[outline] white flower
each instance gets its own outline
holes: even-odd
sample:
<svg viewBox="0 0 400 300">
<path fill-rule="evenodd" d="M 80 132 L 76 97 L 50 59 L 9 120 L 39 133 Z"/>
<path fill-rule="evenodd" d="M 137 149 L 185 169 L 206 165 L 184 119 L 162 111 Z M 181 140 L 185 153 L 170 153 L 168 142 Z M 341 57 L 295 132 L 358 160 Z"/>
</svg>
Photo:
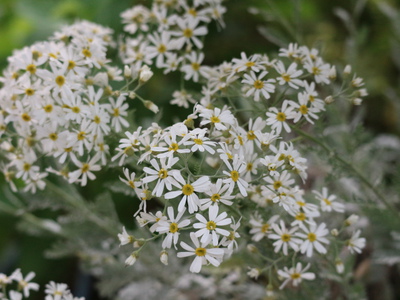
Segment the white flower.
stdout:
<svg viewBox="0 0 400 300">
<path fill-rule="evenodd" d="M 227 160 L 224 160 L 224 162 L 228 168 L 230 172 L 224 171 L 222 172 L 226 175 L 230 177 L 228 178 L 223 180 L 223 183 L 225 183 L 229 184 L 229 192 L 232 192 L 235 186 L 237 185 L 241 194 L 245 197 L 247 194 L 248 182 L 245 181 L 242 177 L 246 171 L 246 165 L 243 160 L 238 157 L 240 156 L 235 154 L 232 164 Z"/>
<path fill-rule="evenodd" d="M 281 109 L 279 110 L 275 107 L 271 107 L 267 113 L 266 114 L 267 118 L 268 117 L 266 121 L 268 126 L 269 125 L 270 125 L 272 130 L 275 130 L 277 134 L 280 134 L 282 130 L 282 126 L 284 128 L 286 132 L 291 132 L 291 130 L 289 126 L 286 121 L 294 118 L 294 113 L 293 108 L 292 101 L 288 100 L 284 100 Z"/>
<path fill-rule="evenodd" d="M 219 266 L 223 256 L 224 250 L 220 248 L 206 248 L 207 244 L 204 243 L 200 244 L 197 237 L 196 237 L 195 233 L 191 232 L 190 237 L 192 241 L 195 246 L 195 249 L 184 242 L 180 243 L 181 247 L 185 249 L 188 252 L 178 252 L 177 255 L 179 258 L 191 256 L 196 256 L 192 263 L 190 267 L 190 271 L 194 273 L 199 273 L 203 265 L 210 263 L 214 266 Z"/>
<path fill-rule="evenodd" d="M 134 237 L 128 234 L 124 226 L 123 227 L 123 231 L 121 235 L 119 232 L 118 237 L 120 241 L 120 246 L 128 244 L 133 243 L 134 239 Z"/>
<path fill-rule="evenodd" d="M 80 180 L 81 186 L 85 186 L 87 183 L 87 179 L 93 180 L 97 177 L 90 171 L 99 171 L 101 168 L 101 166 L 95 163 L 99 160 L 99 156 L 94 156 L 92 159 L 88 158 L 86 163 L 81 162 L 75 158 L 73 161 L 78 168 L 79 166 L 79 169 L 70 173 L 69 176 L 69 183 L 72 183 Z M 79 176 L 80 177 L 82 178 L 78 180 Z"/>
<path fill-rule="evenodd" d="M 260 93 L 266 99 L 270 99 L 270 93 L 274 93 L 275 91 L 275 85 L 271 84 L 276 82 L 274 79 L 262 80 L 262 78 L 269 72 L 265 71 L 264 71 L 257 77 L 255 73 L 251 70 L 250 75 L 246 74 L 244 74 L 244 80 L 242 80 L 242 83 L 248 84 L 250 87 L 246 93 L 245 95 L 248 97 L 252 95 L 254 95 L 254 101 L 258 102 L 260 99 Z"/>
<path fill-rule="evenodd" d="M 129 257 L 128 255 L 128 257 L 125 261 L 125 266 L 129 266 L 133 265 L 136 261 L 138 256 L 137 257 L 137 253 L 135 250 L 134 253 L 133 251 Z"/>
<path fill-rule="evenodd" d="M 186 208 L 179 212 L 175 218 L 174 213 L 174 209 L 170 205 L 167 209 L 169 220 L 161 220 L 156 230 L 162 234 L 167 232 L 167 234 L 162 243 L 163 249 L 167 248 L 171 248 L 173 242 L 175 249 L 178 242 L 179 236 L 180 235 L 179 231 L 180 229 L 189 225 L 190 221 L 186 219 L 181 221 L 180 220 L 186 210 Z"/>
<path fill-rule="evenodd" d="M 317 191 L 312 192 L 316 195 L 316 199 L 320 201 L 321 209 L 323 211 L 331 212 L 332 211 L 336 211 L 342 213 L 343 213 L 345 209 L 343 204 L 335 201 L 337 196 L 333 195 L 328 195 L 328 191 L 326 187 L 322 188 L 322 193 L 321 193 Z"/>
<path fill-rule="evenodd" d="M 282 61 L 278 61 L 275 66 L 276 70 L 281 76 L 277 78 L 276 79 L 280 85 L 288 84 L 288 85 L 293 88 L 298 90 L 299 86 L 303 86 L 303 81 L 299 79 L 296 78 L 302 75 L 303 71 L 295 69 L 297 68 L 297 64 L 293 63 L 289 66 L 287 70 L 285 70 L 285 67 Z"/>
<path fill-rule="evenodd" d="M 363 252 L 360 250 L 364 248 L 366 244 L 366 240 L 365 238 L 361 238 L 359 237 L 361 232 L 361 230 L 356 230 L 358 231 L 354 232 L 350 239 L 346 241 L 346 244 L 348 248 L 352 254 L 355 252 L 359 253 Z"/>
<path fill-rule="evenodd" d="M 188 45 L 190 45 L 192 41 L 196 47 L 200 49 L 203 47 L 203 44 L 197 36 L 203 36 L 207 34 L 207 29 L 205 26 L 197 27 L 199 23 L 198 18 L 197 20 L 192 18 L 187 19 L 177 18 L 177 24 L 180 30 L 176 31 L 170 32 L 171 35 L 179 37 L 175 40 L 175 44 L 178 49 L 181 49 L 185 43 Z"/>
<path fill-rule="evenodd" d="M 322 245 L 324 244 L 329 245 L 329 240 L 325 236 L 329 234 L 329 230 L 325 228 L 327 227 L 325 223 L 321 223 L 317 228 L 317 224 L 311 224 L 309 229 L 305 226 L 302 227 L 305 233 L 297 233 L 296 235 L 304 240 L 300 246 L 301 253 L 306 253 L 307 257 L 312 257 L 314 247 L 318 253 L 325 254 L 327 253 L 327 249 Z"/>
<path fill-rule="evenodd" d="M 221 110 L 220 108 L 216 107 L 212 110 L 210 109 L 200 108 L 200 117 L 204 117 L 200 124 L 202 126 L 211 123 L 218 130 L 225 130 L 227 129 L 226 125 L 233 125 L 235 120 L 235 119 L 231 112 L 225 107 Z"/>
<path fill-rule="evenodd" d="M 269 234 L 268 237 L 269 239 L 273 239 L 277 240 L 273 243 L 274 248 L 275 246 L 274 252 L 279 252 L 281 248 L 284 255 L 288 255 L 288 247 L 290 247 L 295 251 L 297 252 L 299 248 L 299 245 L 302 241 L 299 239 L 294 237 L 295 233 L 298 229 L 297 227 L 294 227 L 289 230 L 286 228 L 285 224 L 281 219 L 280 224 L 280 228 L 275 222 L 272 226 L 273 230 L 277 233 Z"/>
<path fill-rule="evenodd" d="M 210 185 L 210 180 L 208 176 L 203 176 L 192 183 L 187 183 L 183 180 L 180 181 L 179 188 L 182 190 L 167 192 L 164 197 L 167 199 L 172 199 L 177 197 L 183 194 L 183 196 L 178 206 L 178 211 L 181 212 L 184 208 L 187 201 L 190 214 L 198 210 L 200 204 L 198 195 L 196 193 L 200 192 L 204 192 L 208 190 Z"/>
<path fill-rule="evenodd" d="M 52 281 L 50 283 L 46 284 L 46 286 L 45 293 L 50 296 L 52 300 L 59 300 L 64 299 L 62 298 L 70 293 L 67 284 L 63 283 L 56 283 Z M 47 300 L 47 296 L 46 299 Z"/>
<path fill-rule="evenodd" d="M 19 269 L 17 269 L 11 276 L 14 280 L 18 282 L 18 284 L 19 288 L 23 290 L 24 297 L 29 297 L 30 293 L 30 290 L 35 290 L 36 292 L 39 288 L 39 284 L 35 283 L 29 281 L 35 277 L 35 273 L 33 272 L 28 273 L 25 278 L 24 278 Z"/>
<path fill-rule="evenodd" d="M 229 206 L 234 202 L 230 201 L 236 197 L 229 195 L 232 193 L 228 191 L 229 185 L 229 184 L 222 185 L 223 183 L 222 179 L 218 179 L 216 183 L 211 184 L 210 189 L 204 192 L 204 193 L 209 196 L 208 198 L 200 199 L 201 207 L 202 211 L 208 208 L 212 205 L 217 205 L 220 203 L 222 203 Z"/>
<path fill-rule="evenodd" d="M 150 68 L 146 65 L 142 66 L 139 72 L 139 79 L 142 84 L 148 81 L 153 75 L 153 73 Z"/>
<path fill-rule="evenodd" d="M 315 274 L 310 272 L 305 272 L 309 269 L 310 265 L 309 263 L 305 268 L 302 268 L 302 265 L 299 261 L 296 266 L 289 269 L 285 266 L 283 270 L 278 270 L 278 275 L 283 278 L 285 279 L 285 280 L 280 287 L 280 289 L 282 289 L 290 282 L 292 282 L 293 286 L 297 287 L 301 282 L 303 279 L 310 280 L 314 280 L 315 278 Z"/>
<path fill-rule="evenodd" d="M 232 220 L 227 217 L 227 213 L 223 212 L 218 216 L 219 208 L 217 205 L 209 207 L 209 220 L 208 220 L 198 213 L 196 215 L 196 219 L 201 222 L 193 224 L 194 229 L 200 229 L 196 231 L 196 237 L 202 237 L 201 240 L 202 243 L 207 244 L 211 242 L 214 246 L 218 246 L 218 241 L 219 235 L 225 236 L 229 236 L 229 231 L 224 229 L 220 228 L 220 226 L 225 226 L 231 224 Z"/>
<path fill-rule="evenodd" d="M 252 216 L 249 222 L 252 228 L 249 233 L 252 234 L 252 240 L 257 242 L 261 240 L 263 238 L 268 236 L 271 232 L 272 225 L 279 219 L 279 216 L 277 215 L 272 216 L 267 222 L 263 221 L 257 214 L 256 216 Z"/>
</svg>

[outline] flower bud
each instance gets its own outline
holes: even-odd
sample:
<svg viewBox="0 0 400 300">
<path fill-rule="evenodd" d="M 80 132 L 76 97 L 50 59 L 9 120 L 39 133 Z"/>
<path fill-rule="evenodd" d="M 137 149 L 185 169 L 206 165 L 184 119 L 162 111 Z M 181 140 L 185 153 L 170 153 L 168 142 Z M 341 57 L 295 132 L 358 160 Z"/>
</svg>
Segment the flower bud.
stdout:
<svg viewBox="0 0 400 300">
<path fill-rule="evenodd" d="M 331 235 L 336 237 L 337 235 L 338 237 L 339 233 L 337 229 L 335 228 L 331 230 Z"/>
<path fill-rule="evenodd" d="M 258 251 L 257 247 L 253 244 L 248 244 L 247 246 L 247 250 L 252 253 L 258 253 Z"/>
<path fill-rule="evenodd" d="M 329 74 L 328 75 L 329 79 L 334 80 L 335 80 L 337 76 L 336 67 L 334 66 L 333 65 L 329 71 Z"/>
<path fill-rule="evenodd" d="M 344 271 L 344 265 L 341 259 L 340 258 L 336 258 L 335 263 L 336 269 L 339 274 L 342 274 Z"/>
<path fill-rule="evenodd" d="M 260 274 L 260 270 L 256 268 L 250 268 L 250 269 L 247 273 L 247 274 L 250 278 L 257 279 Z"/>
<path fill-rule="evenodd" d="M 362 103 L 362 99 L 360 98 L 353 98 L 352 101 L 353 105 L 361 105 Z"/>
<path fill-rule="evenodd" d="M 353 214 L 347 218 L 344 222 L 345 227 L 346 226 L 350 226 L 357 222 L 359 220 L 359 216 L 354 214 Z"/>
<path fill-rule="evenodd" d="M 133 92 L 129 92 L 128 97 L 131 99 L 135 99 L 136 97 L 136 93 L 132 91 Z"/>
<path fill-rule="evenodd" d="M 168 265 L 168 254 L 166 250 L 162 250 L 164 251 L 161 251 L 160 255 L 160 259 L 161 263 L 165 264 L 163 265 Z"/>
<path fill-rule="evenodd" d="M 144 65 L 140 70 L 140 75 L 139 79 L 141 84 L 142 84 L 148 81 L 153 75 L 153 73 L 150 68 L 146 65 Z"/>
<path fill-rule="evenodd" d="M 334 102 L 335 101 L 333 97 L 330 95 L 331 96 L 327 96 L 324 100 L 324 101 L 326 104 L 330 104 Z"/>
<path fill-rule="evenodd" d="M 363 79 L 359 77 L 355 77 L 351 82 L 352 86 L 355 87 L 360 87 L 364 85 L 363 80 Z"/>
<path fill-rule="evenodd" d="M 132 72 L 131 68 L 127 65 L 125 65 L 124 68 L 124 77 L 127 78 L 127 79 L 132 77 Z"/>
<path fill-rule="evenodd" d="M 126 267 L 129 266 L 133 265 L 136 261 L 138 256 L 137 257 L 137 252 L 135 251 L 136 252 L 132 252 L 130 256 L 125 260 L 125 265 Z"/>
<path fill-rule="evenodd" d="M 159 110 L 158 106 L 153 103 L 152 101 L 146 100 L 144 102 L 145 107 L 155 113 L 157 113 Z"/>
<path fill-rule="evenodd" d="M 345 76 L 349 75 L 350 74 L 352 69 L 350 65 L 346 65 L 343 72 Z"/>
<path fill-rule="evenodd" d="M 360 89 L 355 93 L 359 96 L 357 97 L 364 97 L 368 95 L 368 94 L 367 90 L 363 88 L 364 89 Z"/>
</svg>

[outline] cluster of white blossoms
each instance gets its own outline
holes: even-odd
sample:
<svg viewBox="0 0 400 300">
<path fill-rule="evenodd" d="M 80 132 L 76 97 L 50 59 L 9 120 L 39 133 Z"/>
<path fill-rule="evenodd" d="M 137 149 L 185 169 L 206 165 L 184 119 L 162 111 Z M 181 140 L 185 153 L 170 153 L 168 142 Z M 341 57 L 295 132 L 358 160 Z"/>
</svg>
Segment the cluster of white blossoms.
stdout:
<svg viewBox="0 0 400 300">
<path fill-rule="evenodd" d="M 222 16 L 227 9 L 221 5 L 222 0 L 196 0 L 194 1 L 154 1 L 150 9 L 144 6 L 139 5 L 125 11 L 121 14 L 122 20 L 125 25 L 124 30 L 130 35 L 123 40 L 120 47 L 120 51 L 123 63 L 130 64 L 133 69 L 139 69 L 144 65 L 151 65 L 154 63 L 157 68 L 164 70 L 165 74 L 174 71 L 179 70 L 184 73 L 185 80 L 191 79 L 196 82 L 199 80 L 199 74 L 205 76 L 204 69 L 201 65 L 205 55 L 200 51 L 203 47 L 203 38 L 208 33 L 207 24 L 214 20 L 224 27 Z"/>
<path fill-rule="evenodd" d="M 112 40 L 110 29 L 89 22 L 84 21 L 65 27 L 48 41 L 38 43 L 15 52 L 9 59 L 9 64 L 1 79 L 3 86 L 0 90 L 0 123 L 1 147 L 6 157 L 1 169 L 15 191 L 14 178 L 25 181 L 25 191 L 35 192 L 37 188 L 43 189 L 45 185 L 44 178 L 51 172 L 64 176 L 70 183 L 75 182 L 85 185 L 88 179 L 95 179 L 93 172 L 105 165 L 109 149 L 106 138 L 112 131 L 117 132 L 130 124 L 126 121 L 128 105 L 125 101 L 127 94 L 112 91 L 111 82 L 123 80 L 122 71 L 110 65 L 110 61 L 106 57 L 107 49 L 115 44 Z M 43 156 L 55 158 L 43 165 Z"/>
<path fill-rule="evenodd" d="M 143 63 L 150 64 L 152 58 L 157 57 L 156 67 L 169 71 L 180 70 L 184 75 L 184 79 L 202 83 L 202 96 L 197 100 L 183 88 L 175 92 L 172 103 L 185 108 L 196 102 L 193 112 L 183 121 L 166 128 L 154 123 L 147 129 L 140 127 L 135 132 L 126 132 L 126 138 L 121 139 L 115 158 L 123 168 L 124 178 L 120 178 L 140 199 L 139 209 L 135 215 L 140 227 L 147 227 L 152 235 L 150 239 L 135 238 L 124 229 L 119 238 L 122 245 L 133 244 L 134 250 L 125 262 L 127 266 L 134 264 L 142 250 L 151 239 L 162 238 L 160 257 L 163 264 L 168 264 L 168 255 L 174 251 L 179 258 L 194 256 L 189 271 L 197 273 L 206 265 L 218 266 L 238 248 L 238 237 L 250 237 L 245 241 L 251 249 L 272 249 L 263 255 L 271 255 L 273 260 L 285 259 L 278 264 L 258 268 L 265 270 L 283 264 L 284 268 L 275 270 L 277 277 L 284 279 L 281 289 L 291 281 L 295 287 L 304 279 L 315 279 L 315 274 L 307 271 L 311 265 L 304 267 L 299 263 L 289 267 L 288 263 L 304 257 L 313 262 L 327 254 L 331 244 L 335 250 L 345 245 L 350 253 L 359 252 L 365 245 L 365 239 L 359 237 L 360 230 L 349 234 L 347 220 L 339 231 L 323 221 L 328 213 L 344 213 L 346 207 L 324 188 L 310 196 L 299 185 L 307 179 L 307 161 L 294 146 L 292 127 L 298 128 L 306 122 L 313 124 L 321 112 L 337 98 L 344 98 L 354 105 L 361 105 L 361 98 L 367 94 L 360 77 L 351 76 L 349 66 L 341 73 L 340 86 L 336 67 L 324 62 L 316 49 L 290 44 L 288 49 L 281 49 L 277 58 L 271 60 L 268 56 L 259 54 L 248 56 L 242 52 L 241 57 L 216 67 L 200 66 L 203 56 L 196 51 L 203 46 L 196 37 L 196 31 L 201 35 L 206 33 L 205 27 L 196 28 L 203 19 L 201 7 L 215 1 L 199 1 L 190 6 L 181 1 L 174 8 L 184 16 L 173 15 L 163 23 L 159 21 L 157 13 L 164 8 L 163 4 L 153 6 L 151 11 L 140 6 L 127 11 L 122 15 L 127 24 L 126 30 L 138 34 L 136 39 L 127 38 L 123 53 L 125 62 L 140 67 Z M 334 257 L 337 272 L 342 273 L 344 266 L 337 250 Z M 153 212 L 147 210 L 149 200 L 162 208 Z M 158 25 L 157 32 L 150 33 L 151 25 Z M 174 58 L 174 68 L 169 68 L 169 59 Z M 249 243 L 259 243 L 260 247 Z"/>
<path fill-rule="evenodd" d="M 16 269 L 10 276 L 5 275 L 7 274 L 0 273 L 0 284 L 1 290 L 0 295 L 0 299 L 5 300 L 17 300 L 28 299 L 30 296 L 30 291 L 39 291 L 39 284 L 30 281 L 35 277 L 35 272 L 30 272 L 25 276 L 22 275 L 20 269 Z M 74 297 L 68 288 L 67 284 L 61 283 L 56 283 L 52 281 L 46 285 L 45 293 L 46 295 L 44 299 L 47 300 L 84 300 L 84 297 Z"/>
</svg>

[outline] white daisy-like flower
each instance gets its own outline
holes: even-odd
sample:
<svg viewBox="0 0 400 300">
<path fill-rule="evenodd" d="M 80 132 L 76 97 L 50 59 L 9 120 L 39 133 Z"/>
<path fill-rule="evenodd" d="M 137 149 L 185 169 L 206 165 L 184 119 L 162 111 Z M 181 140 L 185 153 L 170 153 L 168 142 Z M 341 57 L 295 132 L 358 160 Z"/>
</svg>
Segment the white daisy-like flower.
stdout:
<svg viewBox="0 0 400 300">
<path fill-rule="evenodd" d="M 271 107 L 267 113 L 266 114 L 267 118 L 266 123 L 267 121 L 267 125 L 271 126 L 271 129 L 276 131 L 277 134 L 280 134 L 282 130 L 283 127 L 287 133 L 292 131 L 286 121 L 294 118 L 294 113 L 295 115 L 294 108 L 291 100 L 284 100 L 281 109 L 279 110 L 275 107 Z"/>
<path fill-rule="evenodd" d="M 346 210 L 343 204 L 335 201 L 336 200 L 336 196 L 334 195 L 330 195 L 328 194 L 328 190 L 325 186 L 322 190 L 322 193 L 321 193 L 317 191 L 313 191 L 316 197 L 315 198 L 320 201 L 321 209 L 322 211 L 326 211 L 329 212 L 334 211 L 342 213 Z"/>
<path fill-rule="evenodd" d="M 218 179 L 216 183 L 211 184 L 209 190 L 205 191 L 204 193 L 209 196 L 208 198 L 200 199 L 201 206 L 201 210 L 204 210 L 208 208 L 212 205 L 217 205 L 221 203 L 230 206 L 234 202 L 230 201 L 236 197 L 232 196 L 231 197 L 231 192 L 228 191 L 229 185 L 230 184 L 227 184 L 223 185 L 223 183 L 222 179 Z"/>
<path fill-rule="evenodd" d="M 36 283 L 30 282 L 35 276 L 35 272 L 29 272 L 24 278 L 19 268 L 10 276 L 13 280 L 17 281 L 20 288 L 23 291 L 24 297 L 28 298 L 30 294 L 30 290 L 35 290 L 36 292 L 39 288 L 39 285 Z"/>
<path fill-rule="evenodd" d="M 210 109 L 203 108 L 199 105 L 197 106 L 200 112 L 200 117 L 204 117 L 199 126 L 203 126 L 210 123 L 218 130 L 225 130 L 227 129 L 227 125 L 233 125 L 235 121 L 235 118 L 231 112 L 225 107 L 221 110 L 220 108 L 216 107 L 212 110 Z"/>
<path fill-rule="evenodd" d="M 262 95 L 265 99 L 269 99 L 271 97 L 270 94 L 275 92 L 275 84 L 274 86 L 275 81 L 274 79 L 262 80 L 268 73 L 267 71 L 263 71 L 262 73 L 257 76 L 256 75 L 252 70 L 249 74 L 244 74 L 244 80 L 242 80 L 242 83 L 248 84 L 249 88 L 245 95 L 248 97 L 252 95 L 254 95 L 254 101 L 258 102 L 260 99 L 260 95 Z"/>
<path fill-rule="evenodd" d="M 296 267 L 293 267 L 289 269 L 285 266 L 283 270 L 278 270 L 278 275 L 284 279 L 286 279 L 284 281 L 279 288 L 282 289 L 290 282 L 292 282 L 293 286 L 297 287 L 301 282 L 303 279 L 308 280 L 314 280 L 315 278 L 315 274 L 311 272 L 305 272 L 310 268 L 310 264 L 309 264 L 304 268 L 302 268 L 302 264 L 300 262 L 296 264 Z"/>
<path fill-rule="evenodd" d="M 170 34 L 177 37 L 174 43 L 177 48 L 180 49 L 185 45 L 183 44 L 191 45 L 191 41 L 199 49 L 203 48 L 203 44 L 199 38 L 199 37 L 207 34 L 207 28 L 204 26 L 198 26 L 199 22 L 198 18 L 197 20 L 192 18 L 189 19 L 177 18 L 176 22 L 179 28 L 179 31 L 171 31 Z"/>
<path fill-rule="evenodd" d="M 194 229 L 200 229 L 196 233 L 196 237 L 201 237 L 201 243 L 206 244 L 212 242 L 213 245 L 216 246 L 218 245 L 219 235 L 225 236 L 229 236 L 229 231 L 225 229 L 220 228 L 220 226 L 225 226 L 231 224 L 232 220 L 228 217 L 226 212 L 222 212 L 219 216 L 218 214 L 219 210 L 219 206 L 213 205 L 215 206 L 210 206 L 208 210 L 209 214 L 209 221 L 200 214 L 198 212 L 195 217 L 201 222 L 193 224 Z"/>
<path fill-rule="evenodd" d="M 188 182 L 187 184 L 184 180 L 179 181 L 180 183 L 178 187 L 180 190 L 170 192 L 166 193 L 164 197 L 167 199 L 172 199 L 177 197 L 183 194 L 183 196 L 178 206 L 178 211 L 180 212 L 184 209 L 187 201 L 188 206 L 188 210 L 191 214 L 196 211 L 198 211 L 200 204 L 199 198 L 196 193 L 200 192 L 204 192 L 209 190 L 210 184 L 210 180 L 208 176 L 203 176 L 198 179 L 192 183 Z"/>
<path fill-rule="evenodd" d="M 128 234 L 124 226 L 123 225 L 122 233 L 118 233 L 118 238 L 120 241 L 120 246 L 128 244 L 133 243 L 134 239 L 134 237 Z"/>
<path fill-rule="evenodd" d="M 179 212 L 175 218 L 173 207 L 169 206 L 167 209 L 167 213 L 169 218 L 168 220 L 163 220 L 159 222 L 159 225 L 156 230 L 162 234 L 167 232 L 167 234 L 162 243 L 163 249 L 167 248 L 171 248 L 173 242 L 175 249 L 178 242 L 179 236 L 180 235 L 179 231 L 180 229 L 189 225 L 190 221 L 186 219 L 180 221 L 183 215 L 186 210 L 186 208 Z"/>
<path fill-rule="evenodd" d="M 276 233 L 269 234 L 268 237 L 270 239 L 277 240 L 273 244 L 275 253 L 279 252 L 282 248 L 283 255 L 288 255 L 288 247 L 292 248 L 296 253 L 299 249 L 299 244 L 303 241 L 295 237 L 298 227 L 294 227 L 289 230 L 286 228 L 285 224 L 281 219 L 279 227 L 276 223 L 272 224 L 272 228 Z"/>
<path fill-rule="evenodd" d="M 255 216 L 252 216 L 249 222 L 252 228 L 249 233 L 252 234 L 252 240 L 256 242 L 260 241 L 263 238 L 268 236 L 271 232 L 272 226 L 279 218 L 278 214 L 273 216 L 266 222 L 258 215 Z"/>
<path fill-rule="evenodd" d="M 325 254 L 327 253 L 327 249 L 325 248 L 323 244 L 328 245 L 330 242 L 325 236 L 329 234 L 329 230 L 326 227 L 326 223 L 321 223 L 317 228 L 317 224 L 310 224 L 310 227 L 308 228 L 305 226 L 302 227 L 305 233 L 298 233 L 295 235 L 305 240 L 300 244 L 300 249 L 301 253 L 306 253 L 307 256 L 310 257 L 313 255 L 313 251 L 314 247 L 318 253 Z"/>
<path fill-rule="evenodd" d="M 300 70 L 297 70 L 297 64 L 293 63 L 289 66 L 287 70 L 286 70 L 284 65 L 282 61 L 278 61 L 275 66 L 276 71 L 280 74 L 280 77 L 277 77 L 276 79 L 280 85 L 288 84 L 291 88 L 297 89 L 302 86 L 303 86 L 303 81 L 297 78 L 304 73 Z"/>
<path fill-rule="evenodd" d="M 360 250 L 364 248 L 366 244 L 366 240 L 365 238 L 361 238 L 359 237 L 361 232 L 361 230 L 356 230 L 358 231 L 354 232 L 350 239 L 346 241 L 346 244 L 348 248 L 352 254 L 355 252 L 359 253 L 363 252 Z"/>
<path fill-rule="evenodd" d="M 228 167 L 229 171 L 223 171 L 223 174 L 227 175 L 229 178 L 223 180 L 223 183 L 229 184 L 229 190 L 231 193 L 236 185 L 238 187 L 240 192 L 244 197 L 248 195 L 246 190 L 248 187 L 248 182 L 247 182 L 241 177 L 244 177 L 244 173 L 246 172 L 246 164 L 243 160 L 239 158 L 239 155 L 235 154 L 234 159 L 233 157 L 232 165 L 228 160 L 224 160 L 225 165 Z"/>
<path fill-rule="evenodd" d="M 194 232 L 191 232 L 190 237 L 195 247 L 195 249 L 184 242 L 180 243 L 181 247 L 187 252 L 178 252 L 177 255 L 179 258 L 191 256 L 196 256 L 192 263 L 190 267 L 190 271 L 194 273 L 198 273 L 201 271 L 202 265 L 207 265 L 205 264 L 210 263 L 214 266 L 218 267 L 222 260 L 225 251 L 221 248 L 207 248 L 207 243 L 200 243 Z"/>
</svg>

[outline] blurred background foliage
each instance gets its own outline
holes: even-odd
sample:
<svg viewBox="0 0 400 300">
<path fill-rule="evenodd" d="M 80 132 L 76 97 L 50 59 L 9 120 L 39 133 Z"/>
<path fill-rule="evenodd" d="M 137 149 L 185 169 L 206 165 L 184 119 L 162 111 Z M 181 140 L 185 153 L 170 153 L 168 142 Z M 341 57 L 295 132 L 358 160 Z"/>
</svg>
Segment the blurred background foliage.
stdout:
<svg viewBox="0 0 400 300">
<path fill-rule="evenodd" d="M 225 60 L 240 56 L 240 52 L 253 53 L 272 53 L 292 42 L 319 48 L 327 62 L 343 66 L 351 63 L 355 72 L 364 79 L 369 95 L 361 108 L 365 125 L 373 134 L 386 133 L 400 135 L 399 115 L 400 109 L 400 5 L 398 0 L 337 0 L 333 1 L 305 0 L 231 0 L 224 2 L 228 9 L 224 19 L 227 26 L 222 30 L 213 23 L 205 43 L 206 64 L 218 64 Z M 78 19 L 85 19 L 113 28 L 116 37 L 123 33 L 119 15 L 125 9 L 138 4 L 149 5 L 151 1 L 116 0 L 0 0 L 0 70 L 6 67 L 8 57 L 12 51 L 45 39 L 64 24 L 69 24 Z M 29 236 L 21 233 L 17 228 L 17 218 L 0 213 L 0 272 L 8 273 L 19 266 L 25 273 L 33 269 L 37 274 L 35 281 L 43 285 L 51 279 L 60 282 L 67 282 L 77 289 L 81 288 L 78 283 L 89 279 L 79 271 L 75 258 L 59 260 L 47 260 L 43 253 L 54 241 L 51 237 Z M 148 83 L 143 92 L 144 96 L 152 100 L 164 110 L 167 115 L 172 111 L 168 103 L 174 90 L 179 88 L 179 76 L 172 74 L 161 79 L 162 75 L 156 73 L 155 78 Z M 128 227 L 133 226 L 132 214 L 138 209 L 132 203 L 132 199 L 120 195 L 113 199 L 122 222 Z M 100 188 L 95 184 L 91 184 L 82 191 L 88 196 Z M 45 209 L 35 213 L 39 216 L 50 218 L 56 213 Z M 139 115 L 151 121 L 152 113 L 140 111 Z M 76 292 L 88 296 L 83 285 L 83 290 Z M 90 299 L 97 299 L 95 295 Z"/>
</svg>

